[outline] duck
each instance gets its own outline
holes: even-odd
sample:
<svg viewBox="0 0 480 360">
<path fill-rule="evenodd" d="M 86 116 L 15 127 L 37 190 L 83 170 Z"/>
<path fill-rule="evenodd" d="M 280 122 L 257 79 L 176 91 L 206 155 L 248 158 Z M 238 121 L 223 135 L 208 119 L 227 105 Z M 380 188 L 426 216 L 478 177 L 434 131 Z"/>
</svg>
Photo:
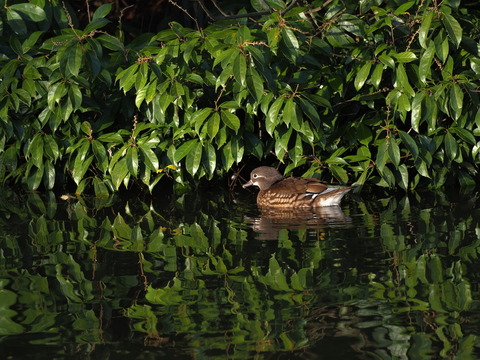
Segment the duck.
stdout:
<svg viewBox="0 0 480 360">
<path fill-rule="evenodd" d="M 265 166 L 261 166 L 256 168 L 251 172 L 249 181 L 243 185 L 243 189 L 252 186 L 257 186 L 260 190 L 257 196 L 257 205 L 261 208 L 275 208 L 279 209 L 292 208 L 303 208 L 305 209 L 329 206 L 338 206 L 345 194 L 349 192 L 353 187 L 333 187 L 323 183 L 317 179 L 302 177 L 291 177 L 285 178 L 276 168 Z"/>
</svg>

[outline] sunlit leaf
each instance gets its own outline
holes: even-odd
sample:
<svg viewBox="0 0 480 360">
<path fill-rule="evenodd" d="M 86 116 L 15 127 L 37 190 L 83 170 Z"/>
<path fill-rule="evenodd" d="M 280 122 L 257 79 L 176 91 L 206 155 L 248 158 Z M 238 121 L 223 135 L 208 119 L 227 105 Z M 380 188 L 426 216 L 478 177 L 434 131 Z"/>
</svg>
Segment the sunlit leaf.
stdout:
<svg viewBox="0 0 480 360">
<path fill-rule="evenodd" d="M 184 143 L 178 148 L 176 150 L 174 154 L 174 161 L 177 163 L 181 161 L 194 147 L 197 143 L 198 141 L 197 139 L 193 139 Z"/>
<path fill-rule="evenodd" d="M 421 23 L 419 34 L 419 42 L 421 46 L 425 49 L 427 49 L 427 42 L 428 34 L 431 29 L 431 24 L 434 13 L 433 11 L 426 11 Z"/>
<path fill-rule="evenodd" d="M 455 139 L 450 132 L 446 132 L 445 137 L 445 149 L 446 153 L 450 160 L 454 160 L 457 156 L 458 150 L 458 145 Z"/>
<path fill-rule="evenodd" d="M 231 129 L 235 131 L 237 133 L 240 127 L 240 121 L 238 117 L 233 113 L 227 110 L 222 110 L 221 113 L 221 118 L 223 123 Z"/>
<path fill-rule="evenodd" d="M 372 62 L 367 61 L 359 70 L 355 78 L 354 83 L 355 88 L 357 91 L 361 89 L 362 88 L 370 73 L 371 65 L 372 67 Z"/>
<path fill-rule="evenodd" d="M 246 62 L 245 57 L 242 52 L 238 52 L 238 54 L 235 59 L 233 63 L 233 74 L 237 82 L 239 82 L 242 87 L 246 87 Z"/>
<path fill-rule="evenodd" d="M 138 149 L 134 146 L 130 146 L 127 151 L 126 155 L 127 167 L 128 171 L 134 176 L 137 176 L 138 172 L 139 165 L 138 162 Z"/>
<path fill-rule="evenodd" d="M 41 7 L 34 4 L 28 3 L 21 3 L 19 4 L 13 4 L 8 6 L 7 9 L 7 13 L 8 15 L 8 11 L 12 9 L 19 12 L 24 14 L 29 17 L 32 21 L 36 22 L 40 22 L 44 20 L 46 20 L 46 13 Z"/>
<path fill-rule="evenodd" d="M 273 135 L 273 131 L 275 128 L 279 123 L 279 113 L 283 105 L 285 98 L 281 96 L 279 96 L 270 107 L 267 114 L 266 119 L 266 128 L 267 132 L 271 135 Z"/>
<path fill-rule="evenodd" d="M 203 148 L 202 144 L 199 142 L 197 142 L 190 152 L 187 154 L 185 163 L 187 171 L 192 175 L 196 174 L 200 166 L 202 158 Z"/>
<path fill-rule="evenodd" d="M 374 69 L 372 73 L 371 79 L 372 83 L 373 86 L 378 89 L 379 86 L 381 82 L 384 69 L 384 65 L 382 64 L 377 64 Z"/>
<path fill-rule="evenodd" d="M 395 59 L 400 63 L 407 63 L 413 61 L 417 59 L 417 56 L 412 52 L 408 51 L 406 52 L 396 53 L 392 54 Z"/>
<path fill-rule="evenodd" d="M 417 92 L 412 102 L 411 113 L 411 123 L 412 127 L 417 133 L 420 132 L 419 128 L 422 118 L 422 103 L 425 96 L 425 92 Z"/>
<path fill-rule="evenodd" d="M 455 46 L 458 47 L 460 44 L 462 40 L 462 29 L 460 25 L 456 19 L 451 15 L 443 12 L 441 18 L 444 25 L 450 38 Z"/>
<path fill-rule="evenodd" d="M 389 138 L 387 144 L 387 146 L 388 156 L 397 169 L 400 163 L 400 149 L 395 139 L 393 138 Z"/>
<path fill-rule="evenodd" d="M 126 177 L 128 173 L 127 161 L 125 157 L 124 157 L 118 161 L 111 172 L 113 186 L 118 190 L 120 186 Z"/>
<path fill-rule="evenodd" d="M 433 65 L 433 59 L 435 52 L 435 46 L 433 42 L 430 42 L 428 46 L 425 50 L 422 56 L 420 56 L 419 73 L 419 77 L 421 81 L 425 84 L 428 77 L 429 79 L 431 75 L 431 69 Z"/>
</svg>

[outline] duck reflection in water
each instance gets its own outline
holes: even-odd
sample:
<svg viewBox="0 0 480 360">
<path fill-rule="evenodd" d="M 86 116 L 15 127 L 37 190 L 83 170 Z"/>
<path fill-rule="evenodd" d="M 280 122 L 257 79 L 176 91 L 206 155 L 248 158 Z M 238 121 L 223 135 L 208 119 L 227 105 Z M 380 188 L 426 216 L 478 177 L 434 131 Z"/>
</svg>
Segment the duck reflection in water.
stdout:
<svg viewBox="0 0 480 360">
<path fill-rule="evenodd" d="M 295 230 L 308 229 L 313 230 L 312 235 L 317 237 L 317 231 L 329 228 L 347 225 L 351 223 L 351 218 L 345 215 L 340 206 L 330 206 L 311 209 L 288 209 L 260 208 L 260 213 L 258 217 L 248 217 L 247 219 L 250 223 L 253 230 L 259 234 L 258 240 L 274 240 L 278 239 L 278 232 L 283 229 Z"/>
<path fill-rule="evenodd" d="M 260 190 L 257 196 L 257 204 L 261 212 L 261 218 L 251 219 L 253 229 L 268 236 L 275 236 L 279 229 L 286 228 L 322 228 L 336 224 L 344 224 L 349 222 L 339 205 L 344 195 L 353 187 L 333 187 L 325 184 L 317 179 L 300 177 L 292 177 L 286 178 L 273 167 L 261 166 L 251 171 L 250 180 L 242 186 L 245 188 L 253 185 L 258 186 Z"/>
</svg>

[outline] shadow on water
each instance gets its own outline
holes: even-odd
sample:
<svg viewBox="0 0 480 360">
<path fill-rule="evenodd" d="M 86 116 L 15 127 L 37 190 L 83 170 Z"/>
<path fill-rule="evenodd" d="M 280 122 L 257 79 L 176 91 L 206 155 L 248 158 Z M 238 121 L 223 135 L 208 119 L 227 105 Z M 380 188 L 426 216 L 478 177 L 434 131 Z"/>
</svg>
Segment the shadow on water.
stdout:
<svg viewBox="0 0 480 360">
<path fill-rule="evenodd" d="M 480 320 L 479 297 L 480 212 L 476 194 L 415 193 L 398 198 L 367 188 L 359 195 L 348 196 L 341 206 L 308 211 L 260 212 L 249 193 L 209 192 L 140 199 L 138 194 L 122 199 L 69 198 L 62 201 L 52 193 L 19 195 L 6 188 L 0 196 L 0 352 L 6 358 L 156 358 L 167 356 L 174 358 L 312 359 L 433 358 L 478 358 Z"/>
</svg>

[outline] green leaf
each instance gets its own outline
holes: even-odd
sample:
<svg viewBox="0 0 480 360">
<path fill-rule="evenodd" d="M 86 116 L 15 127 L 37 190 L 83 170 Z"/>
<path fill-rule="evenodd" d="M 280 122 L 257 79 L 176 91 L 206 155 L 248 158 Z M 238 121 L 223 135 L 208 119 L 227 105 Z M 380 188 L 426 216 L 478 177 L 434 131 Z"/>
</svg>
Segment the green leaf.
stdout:
<svg viewBox="0 0 480 360">
<path fill-rule="evenodd" d="M 425 49 L 427 49 L 427 42 L 428 34 L 431 28 L 431 24 L 434 13 L 434 11 L 425 11 L 425 15 L 422 20 L 420 29 L 419 34 L 419 42 L 421 46 Z"/>
<path fill-rule="evenodd" d="M 414 97 L 415 93 L 409 82 L 405 69 L 402 63 L 397 66 L 395 87 L 403 92 L 409 97 Z"/>
<path fill-rule="evenodd" d="M 247 86 L 246 85 L 246 62 L 245 57 L 242 52 L 238 52 L 238 54 L 235 59 L 233 63 L 233 67 L 232 69 L 234 77 L 239 84 L 243 87 Z"/>
<path fill-rule="evenodd" d="M 431 77 L 431 69 L 433 65 L 433 59 L 435 52 L 435 46 L 433 42 L 430 42 L 428 46 L 423 53 L 424 54 L 420 57 L 419 70 L 419 75 L 420 81 L 424 84 L 426 83 L 426 79 Z"/>
<path fill-rule="evenodd" d="M 298 51 L 299 47 L 299 43 L 297 38 L 292 30 L 286 27 L 282 27 L 282 39 L 285 43 L 287 47 L 288 48 L 293 50 Z"/>
<path fill-rule="evenodd" d="M 82 63 L 83 56 L 83 52 L 81 44 L 77 44 L 70 48 L 68 52 L 67 65 L 68 69 L 73 76 L 78 76 Z"/>
<path fill-rule="evenodd" d="M 388 156 L 387 139 L 382 139 L 378 148 L 376 159 L 375 164 L 376 162 L 376 167 L 380 173 L 382 172 L 388 159 Z"/>
<path fill-rule="evenodd" d="M 136 80 L 136 76 L 135 75 L 139 67 L 140 66 L 136 63 L 135 63 L 119 73 L 116 77 L 116 81 L 119 81 L 120 85 L 120 88 L 123 89 L 124 93 L 128 92 L 133 86 L 134 85 Z"/>
<path fill-rule="evenodd" d="M 47 161 L 44 165 L 44 172 L 43 177 L 45 188 L 48 190 L 52 190 L 55 184 L 55 180 L 56 174 L 55 167 L 52 163 Z"/>
<path fill-rule="evenodd" d="M 452 41 L 454 45 L 458 48 L 462 40 L 462 29 L 460 25 L 456 19 L 452 16 L 451 15 L 446 13 L 442 13 L 442 21 L 447 31 L 448 35 Z"/>
<path fill-rule="evenodd" d="M 140 149 L 144 156 L 143 160 L 144 162 L 146 167 L 151 171 L 157 171 L 159 168 L 159 164 L 157 156 L 152 149 L 148 147 L 145 145 L 140 145 Z"/>
<path fill-rule="evenodd" d="M 247 42 L 251 42 L 251 34 L 250 30 L 247 25 L 243 25 L 239 27 L 237 32 L 236 37 L 238 44 L 242 46 Z"/>
<path fill-rule="evenodd" d="M 418 147 L 414 139 L 407 133 L 401 130 L 397 130 L 401 140 L 406 146 L 412 154 L 412 155 L 415 160 L 418 156 L 419 152 Z"/>
<path fill-rule="evenodd" d="M 95 164 L 98 169 L 104 173 L 105 173 L 108 167 L 108 160 L 106 150 L 104 146 L 97 140 L 93 140 L 91 143 L 92 145 L 92 149 L 96 160 Z"/>
<path fill-rule="evenodd" d="M 107 197 L 110 195 L 107 187 L 104 181 L 97 177 L 95 177 L 94 179 L 93 177 L 93 181 L 95 196 L 100 198 L 101 197 Z"/>
<path fill-rule="evenodd" d="M 33 166 L 28 174 L 27 183 L 28 189 L 32 191 L 36 190 L 40 184 L 44 174 L 44 165 L 39 163 L 39 167 L 35 166 Z"/>
<path fill-rule="evenodd" d="M 113 4 L 114 3 L 107 3 L 98 7 L 95 11 L 92 17 L 92 20 L 96 20 L 97 19 L 106 17 L 110 12 L 112 8 Z"/>
<path fill-rule="evenodd" d="M 421 118 L 422 112 L 422 102 L 425 96 L 425 92 L 417 92 L 412 102 L 411 113 L 411 125 L 414 130 L 418 133 L 420 132 L 419 127 L 421 122 L 422 116 Z"/>
<path fill-rule="evenodd" d="M 238 117 L 233 113 L 227 110 L 221 110 L 221 118 L 224 124 L 233 130 L 237 133 L 240 127 L 240 121 Z"/>
<path fill-rule="evenodd" d="M 44 151 L 48 158 L 52 160 L 53 162 L 60 158 L 60 152 L 57 144 L 53 136 L 47 134 L 43 136 L 44 142 Z"/>
<path fill-rule="evenodd" d="M 285 9 L 286 6 L 284 1 L 282 0 L 264 0 L 270 7 L 276 10 L 281 10 Z"/>
<path fill-rule="evenodd" d="M 41 31 L 37 31 L 32 33 L 31 33 L 26 40 L 22 43 L 22 47 L 24 52 L 28 52 L 36 43 L 41 35 L 45 32 Z"/>
<path fill-rule="evenodd" d="M 84 30 L 85 34 L 89 34 L 93 32 L 98 29 L 103 27 L 110 23 L 111 22 L 107 19 L 103 18 L 99 18 L 95 19 L 91 19 L 93 20 L 86 26 Z"/>
<path fill-rule="evenodd" d="M 453 161 L 457 156 L 458 152 L 458 145 L 455 139 L 449 131 L 445 135 L 445 150 L 448 158 Z"/>
<path fill-rule="evenodd" d="M 265 122 L 267 132 L 272 136 L 273 136 L 273 132 L 275 128 L 279 123 L 279 112 L 283 105 L 285 99 L 283 96 L 279 96 L 270 107 L 267 114 L 266 119 L 266 124 Z"/>
<path fill-rule="evenodd" d="M 117 133 L 109 133 L 101 135 L 96 139 L 99 141 L 107 143 L 119 144 L 123 142 L 123 139 L 121 135 Z"/>
<path fill-rule="evenodd" d="M 395 69 L 395 62 L 392 57 L 391 57 L 387 55 L 383 54 L 378 57 L 378 58 L 381 62 L 392 69 Z"/>
<path fill-rule="evenodd" d="M 77 185 L 79 184 L 88 170 L 89 167 L 93 159 L 93 155 L 90 156 L 83 159 L 81 158 L 83 157 L 79 155 L 81 154 L 77 154 L 72 171 L 72 175 L 73 179 Z"/>
<path fill-rule="evenodd" d="M 409 112 L 411 109 L 410 100 L 409 102 L 408 96 L 404 95 L 406 94 L 401 94 L 398 99 L 397 104 L 397 111 L 407 113 L 405 112 Z"/>
<path fill-rule="evenodd" d="M 118 161 L 113 168 L 111 172 L 112 180 L 112 182 L 116 190 L 118 190 L 120 186 L 125 179 L 128 173 L 127 162 L 126 158 L 124 157 Z"/>
<path fill-rule="evenodd" d="M 399 6 L 394 12 L 395 15 L 401 15 L 406 14 L 406 13 L 415 3 L 415 1 L 409 1 Z"/>
<path fill-rule="evenodd" d="M 293 98 L 291 97 L 289 98 L 288 98 L 285 104 L 283 111 L 283 117 L 282 115 L 283 121 L 287 124 L 291 124 L 294 129 L 298 131 L 302 130 L 301 129 L 301 122 L 297 112 L 297 106 Z"/>
<path fill-rule="evenodd" d="M 461 88 L 458 84 L 455 83 L 451 86 L 450 91 L 450 106 L 452 110 L 454 119 L 458 120 L 462 114 L 464 93 Z"/>
<path fill-rule="evenodd" d="M 368 61 L 360 68 L 354 80 L 354 85 L 356 90 L 358 91 L 362 88 L 370 73 L 371 65 L 372 67 L 372 62 Z"/>
<path fill-rule="evenodd" d="M 198 140 L 196 144 L 193 148 L 192 151 L 189 152 L 186 157 L 185 165 L 187 170 L 191 175 L 195 175 L 197 172 L 200 166 L 202 158 L 203 146 Z"/>
<path fill-rule="evenodd" d="M 380 174 L 382 178 L 390 188 L 394 188 L 396 183 L 395 175 L 393 173 L 387 166 L 385 166 L 380 173 Z"/>
<path fill-rule="evenodd" d="M 216 112 L 212 114 L 208 120 L 206 125 L 207 133 L 211 139 L 215 138 L 219 130 L 220 124 L 220 115 Z"/>
<path fill-rule="evenodd" d="M 127 151 L 126 158 L 127 164 L 127 168 L 130 173 L 131 174 L 136 177 L 138 173 L 138 166 L 139 168 L 138 159 L 138 149 L 134 146 L 130 146 Z"/>
<path fill-rule="evenodd" d="M 379 63 L 379 64 L 376 65 L 374 70 L 373 70 L 371 78 L 372 84 L 374 87 L 378 89 L 381 82 L 384 69 L 384 65 Z"/>
<path fill-rule="evenodd" d="M 214 174 L 216 167 L 216 151 L 212 144 L 210 142 L 204 143 L 203 156 L 202 162 L 208 174 L 211 176 Z"/>
<path fill-rule="evenodd" d="M 214 109 L 210 108 L 206 107 L 196 111 L 195 112 L 192 116 L 190 120 L 190 122 L 191 126 L 195 128 L 196 132 L 199 133 L 199 130 L 204 123 L 205 120 L 209 117 L 213 110 Z"/>
<path fill-rule="evenodd" d="M 197 139 L 193 139 L 184 143 L 175 151 L 174 156 L 174 161 L 177 163 L 181 161 L 188 153 L 190 153 L 198 141 Z"/>
<path fill-rule="evenodd" d="M 395 139 L 393 138 L 389 138 L 387 144 L 387 149 L 389 157 L 396 168 L 398 168 L 398 167 L 400 163 L 400 150 L 398 145 Z"/>
<path fill-rule="evenodd" d="M 284 153 L 288 151 L 289 147 L 288 144 L 292 134 L 293 129 L 291 126 L 286 132 L 282 133 L 278 132 L 280 131 L 275 131 L 276 135 L 275 148 L 275 153 L 280 160 L 282 158 Z"/>
<path fill-rule="evenodd" d="M 7 22 L 15 34 L 19 35 L 23 35 L 27 33 L 27 27 L 24 21 L 18 12 L 15 11 L 7 7 Z"/>
<path fill-rule="evenodd" d="M 449 44 L 448 37 L 444 37 L 444 33 L 442 32 L 435 37 L 434 42 L 437 56 L 443 64 L 445 62 L 448 56 L 449 52 Z"/>
<path fill-rule="evenodd" d="M 40 134 L 36 134 L 33 138 L 31 142 L 28 147 L 27 154 L 31 155 L 31 163 L 38 167 L 43 163 L 44 145 L 43 136 Z"/>
<path fill-rule="evenodd" d="M 405 164 L 401 164 L 397 169 L 396 175 L 396 182 L 402 189 L 406 191 L 408 190 L 409 182 L 409 178 L 407 166 Z"/>
<path fill-rule="evenodd" d="M 249 67 L 248 69 L 247 76 L 247 86 L 249 90 L 249 92 L 254 98 L 257 102 L 261 100 L 263 95 L 264 90 L 264 86 L 263 81 L 261 77 L 258 73 L 253 67 Z"/>
<path fill-rule="evenodd" d="M 457 127 L 453 127 L 449 129 L 457 134 L 462 140 L 470 144 L 471 145 L 476 145 L 476 140 L 473 134 L 469 131 L 463 128 Z"/>
<path fill-rule="evenodd" d="M 7 11 L 11 9 L 12 9 L 21 13 L 22 13 L 28 17 L 33 21 L 36 22 L 40 22 L 47 19 L 45 11 L 39 6 L 29 3 L 22 3 L 18 4 L 14 4 L 7 7 Z"/>
<path fill-rule="evenodd" d="M 348 175 L 345 169 L 342 167 L 335 165 L 331 165 L 333 166 L 329 166 L 329 169 L 337 180 L 344 184 L 346 184 L 348 181 Z"/>
<path fill-rule="evenodd" d="M 408 51 L 405 52 L 397 53 L 392 54 L 395 59 L 400 63 L 407 63 L 413 61 L 417 59 L 416 55 L 412 52 Z"/>
</svg>

